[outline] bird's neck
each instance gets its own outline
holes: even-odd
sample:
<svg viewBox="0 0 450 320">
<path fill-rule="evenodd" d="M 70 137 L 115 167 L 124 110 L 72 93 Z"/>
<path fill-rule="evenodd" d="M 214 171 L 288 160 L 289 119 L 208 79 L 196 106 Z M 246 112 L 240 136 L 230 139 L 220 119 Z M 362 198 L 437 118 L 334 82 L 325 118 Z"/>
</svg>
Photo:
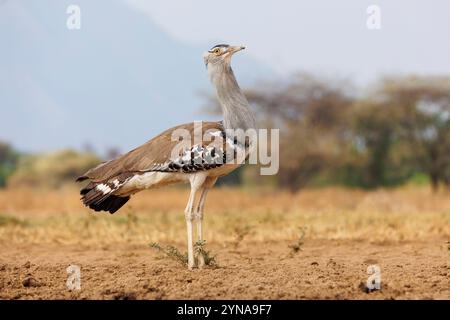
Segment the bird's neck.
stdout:
<svg viewBox="0 0 450 320">
<path fill-rule="evenodd" d="M 211 80 L 216 89 L 217 97 L 222 109 L 224 119 L 223 122 L 225 129 L 241 129 L 245 131 L 249 129 L 256 129 L 256 124 L 255 119 L 248 102 L 237 82 L 233 72 L 229 65 L 225 65 L 217 69 L 209 70 Z"/>
</svg>

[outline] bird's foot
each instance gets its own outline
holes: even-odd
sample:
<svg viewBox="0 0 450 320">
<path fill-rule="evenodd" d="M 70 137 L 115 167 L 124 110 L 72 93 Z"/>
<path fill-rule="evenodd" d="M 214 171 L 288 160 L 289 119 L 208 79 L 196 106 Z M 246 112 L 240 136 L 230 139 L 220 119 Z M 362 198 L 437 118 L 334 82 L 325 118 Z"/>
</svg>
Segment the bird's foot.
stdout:
<svg viewBox="0 0 450 320">
<path fill-rule="evenodd" d="M 206 241 L 204 240 L 198 240 L 195 244 L 194 246 L 195 258 L 198 268 L 203 268 L 205 265 L 205 257 L 207 254 L 204 248 Z"/>
<path fill-rule="evenodd" d="M 198 268 L 202 269 L 205 265 L 205 261 L 204 256 L 201 252 L 197 257 L 197 264 Z"/>
</svg>

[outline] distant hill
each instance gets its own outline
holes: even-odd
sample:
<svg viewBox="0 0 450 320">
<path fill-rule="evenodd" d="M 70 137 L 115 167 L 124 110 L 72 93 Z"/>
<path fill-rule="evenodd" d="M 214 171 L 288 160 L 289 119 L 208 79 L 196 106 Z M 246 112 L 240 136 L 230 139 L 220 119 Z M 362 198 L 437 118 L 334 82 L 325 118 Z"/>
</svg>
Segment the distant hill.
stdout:
<svg viewBox="0 0 450 320">
<path fill-rule="evenodd" d="M 0 140 L 5 140 L 26 151 L 46 150 L 69 147 L 79 148 L 87 144 L 102 152 L 108 147 L 117 146 L 123 151 L 140 144 L 170 126 L 207 117 L 199 112 L 201 104 L 200 91 L 211 90 L 202 59 L 202 53 L 209 47 L 197 47 L 177 41 L 155 26 L 149 18 L 119 0 L 76 0 L 81 9 L 82 17 L 81 30 L 70 31 L 66 27 L 66 8 L 74 1 L 30 0 L 0 0 L 0 115 Z M 270 68 L 253 60 L 244 53 L 235 58 L 234 64 L 237 76 L 241 83 L 248 84 L 261 77 L 272 75 Z"/>
</svg>

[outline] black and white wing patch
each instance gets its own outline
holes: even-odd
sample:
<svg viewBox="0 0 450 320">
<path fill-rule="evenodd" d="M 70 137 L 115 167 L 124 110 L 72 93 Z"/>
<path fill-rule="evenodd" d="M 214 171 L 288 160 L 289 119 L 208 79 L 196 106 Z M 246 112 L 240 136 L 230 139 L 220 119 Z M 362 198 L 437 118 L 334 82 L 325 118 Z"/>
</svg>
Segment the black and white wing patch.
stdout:
<svg viewBox="0 0 450 320">
<path fill-rule="evenodd" d="M 191 173 L 213 169 L 228 164 L 232 164 L 236 158 L 236 154 L 240 151 L 242 147 L 230 138 L 226 138 L 223 144 L 212 146 L 210 145 L 206 146 L 202 144 L 196 144 L 189 148 L 183 150 L 175 157 L 163 163 L 157 163 L 148 171 L 167 172 L 174 172 Z M 216 134 L 224 135 L 223 133 L 218 131 Z M 245 148 L 241 150 L 245 152 Z"/>
<path fill-rule="evenodd" d="M 206 147 L 199 145 L 194 145 L 191 149 L 187 149 L 177 157 L 161 164 L 155 164 L 151 171 L 166 172 L 175 172 L 190 173 L 212 169 L 224 165 L 226 161 L 226 154 L 224 153 L 222 148 Z"/>
<path fill-rule="evenodd" d="M 128 196 L 123 196 L 113 195 L 118 190 L 132 178 L 133 174 L 125 173 L 106 181 L 98 182 L 91 182 L 79 192 L 82 196 L 81 199 L 85 205 L 96 211 L 108 211 L 111 213 L 115 212 L 127 202 L 131 198 Z"/>
</svg>

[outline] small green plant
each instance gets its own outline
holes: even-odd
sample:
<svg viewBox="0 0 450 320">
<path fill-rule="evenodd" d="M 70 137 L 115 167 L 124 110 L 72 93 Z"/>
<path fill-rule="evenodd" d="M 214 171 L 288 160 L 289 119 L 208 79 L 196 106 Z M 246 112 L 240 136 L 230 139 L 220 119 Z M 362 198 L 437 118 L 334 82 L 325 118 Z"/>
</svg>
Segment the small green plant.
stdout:
<svg viewBox="0 0 450 320">
<path fill-rule="evenodd" d="M 211 255 L 211 252 L 205 250 L 206 241 L 204 240 L 198 240 L 194 245 L 194 249 L 196 260 L 196 264 L 199 265 L 198 261 L 199 257 L 202 257 L 205 265 L 207 266 L 214 267 L 218 267 L 218 265 L 216 261 L 216 256 Z"/>
<path fill-rule="evenodd" d="M 302 246 L 304 245 L 304 240 L 306 229 L 305 227 L 301 227 L 299 228 L 300 232 L 300 236 L 299 237 L 294 244 L 289 245 L 289 248 L 291 248 L 291 254 L 295 254 L 302 250 Z"/>
<path fill-rule="evenodd" d="M 150 247 L 158 252 L 163 254 L 167 257 L 180 263 L 186 266 L 188 262 L 188 258 L 187 253 L 183 254 L 175 247 L 173 246 L 166 246 L 164 247 L 157 243 L 152 243 L 151 242 Z"/>
<path fill-rule="evenodd" d="M 151 243 L 150 246 L 151 248 L 164 255 L 163 257 L 166 257 L 176 261 L 186 266 L 188 262 L 188 258 L 187 253 L 181 253 L 176 247 L 172 246 L 163 246 L 157 243 Z M 199 257 L 203 259 L 205 265 L 211 267 L 219 267 L 216 261 L 216 257 L 212 255 L 210 251 L 205 250 L 206 241 L 197 241 L 194 245 L 195 261 L 196 265 L 199 265 Z"/>
</svg>

